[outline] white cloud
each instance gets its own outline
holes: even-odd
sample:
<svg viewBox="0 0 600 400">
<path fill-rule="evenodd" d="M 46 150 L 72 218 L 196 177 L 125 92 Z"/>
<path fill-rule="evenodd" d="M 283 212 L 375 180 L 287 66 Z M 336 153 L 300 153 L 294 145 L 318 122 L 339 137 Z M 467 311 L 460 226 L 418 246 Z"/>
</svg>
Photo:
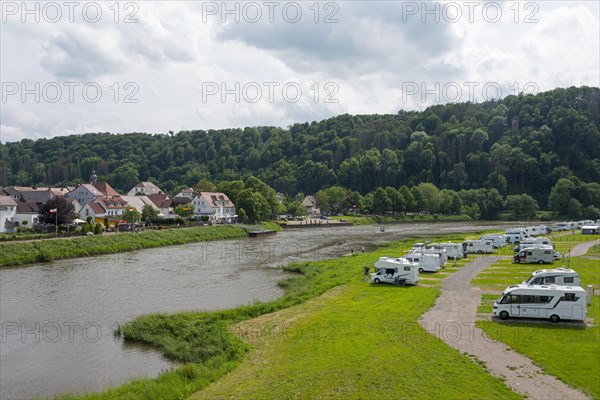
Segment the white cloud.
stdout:
<svg viewBox="0 0 600 400">
<path fill-rule="evenodd" d="M 587 2 L 536 2 L 537 9 L 529 9 L 531 2 L 502 2 L 502 18 L 494 24 L 481 11 L 488 2 L 478 3 L 473 23 L 467 19 L 465 3 L 458 2 L 464 12 L 453 24 L 447 21 L 449 15 L 431 15 L 410 8 L 423 2 L 362 2 L 335 2 L 339 8 L 324 9 L 324 3 L 319 3 L 319 22 L 315 24 L 313 3 L 302 3 L 303 13 L 299 23 L 287 23 L 278 9 L 271 24 L 265 7 L 260 24 L 245 22 L 243 16 L 237 24 L 231 15 L 212 15 L 206 7 L 219 3 L 185 2 L 137 2 L 136 23 L 123 23 L 129 11 L 120 3 L 119 23 L 115 23 L 111 3 L 103 3 L 102 19 L 96 23 L 88 23 L 79 15 L 72 24 L 64 18 L 58 23 L 21 23 L 19 15 L 2 24 L 0 64 L 3 84 L 13 82 L 30 88 L 54 82 L 65 90 L 59 102 L 49 102 L 43 94 L 38 104 L 30 94 L 23 100 L 20 93 L 2 99 L 2 141 L 97 131 L 163 133 L 169 131 L 266 125 L 286 126 L 292 123 L 316 120 L 343 113 L 392 113 L 402 109 L 422 109 L 435 102 L 436 96 L 421 92 L 456 84 L 463 90 L 461 101 L 468 100 L 468 82 L 478 82 L 476 93 L 481 101 L 481 87 L 487 83 L 498 83 L 506 96 L 515 82 L 521 90 L 527 82 L 534 82 L 541 91 L 560 86 L 599 85 L 600 26 L 598 4 Z M 252 88 L 256 84 L 262 89 L 261 98 L 255 103 L 248 101 L 254 92 L 241 93 L 240 103 L 230 93 L 222 102 L 220 88 L 236 88 Z M 287 101 L 281 90 L 287 84 L 299 84 L 303 95 L 297 102 Z M 96 102 L 90 102 L 82 91 L 86 84 L 100 86 L 103 96 Z M 203 89 L 215 83 L 220 91 L 203 99 Z M 76 82 L 73 101 L 69 101 L 65 82 Z M 273 101 L 269 101 L 268 82 L 276 82 Z M 523 19 L 533 11 L 538 23 L 524 23 Z M 407 85 L 417 85 L 418 92 L 407 96 Z M 338 23 L 324 24 L 325 15 L 338 19 Z M 324 102 L 329 93 L 338 102 Z M 437 93 L 437 101 L 446 101 L 442 93 Z M 126 96 L 138 103 L 125 103 Z"/>
</svg>

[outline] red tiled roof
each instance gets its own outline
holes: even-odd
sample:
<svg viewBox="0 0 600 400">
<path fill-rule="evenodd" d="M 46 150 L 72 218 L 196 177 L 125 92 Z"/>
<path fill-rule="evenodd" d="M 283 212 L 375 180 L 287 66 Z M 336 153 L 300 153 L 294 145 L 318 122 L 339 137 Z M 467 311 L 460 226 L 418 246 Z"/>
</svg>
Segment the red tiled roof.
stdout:
<svg viewBox="0 0 600 400">
<path fill-rule="evenodd" d="M 120 194 L 106 182 L 99 182 L 92 184 L 92 185 L 105 196 L 120 196 Z"/>
</svg>

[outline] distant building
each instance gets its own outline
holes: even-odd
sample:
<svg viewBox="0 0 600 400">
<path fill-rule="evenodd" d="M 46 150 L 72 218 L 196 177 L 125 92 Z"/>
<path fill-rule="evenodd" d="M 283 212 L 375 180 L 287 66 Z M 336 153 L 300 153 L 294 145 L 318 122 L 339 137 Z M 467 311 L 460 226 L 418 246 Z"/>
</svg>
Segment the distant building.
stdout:
<svg viewBox="0 0 600 400">
<path fill-rule="evenodd" d="M 17 209 L 17 202 L 10 196 L 0 196 L 0 233 L 13 233 L 16 225 L 15 220 Z"/>
<path fill-rule="evenodd" d="M 90 183 L 84 183 L 79 185 L 71 191 L 64 195 L 67 198 L 72 198 L 77 200 L 82 206 L 101 198 L 110 199 L 120 197 L 120 194 L 106 182 L 97 182 L 97 177 L 93 171 L 90 177 Z"/>
<path fill-rule="evenodd" d="M 185 189 L 178 193 L 175 197 L 183 197 L 191 199 L 195 198 L 194 197 L 194 191 L 191 187 L 186 189 Z"/>
<path fill-rule="evenodd" d="M 224 193 L 216 192 L 202 192 L 193 198 L 192 203 L 194 206 L 195 219 L 199 219 L 203 216 L 207 216 L 214 222 L 222 223 L 223 222 L 231 223 L 237 221 L 237 216 L 235 213 L 235 205 Z"/>
<path fill-rule="evenodd" d="M 307 211 L 308 215 L 317 215 L 321 212 L 320 211 L 317 207 L 316 203 L 316 199 L 315 196 L 310 195 L 307 195 L 300 204 L 305 207 Z"/>
<path fill-rule="evenodd" d="M 141 182 L 134 187 L 126 194 L 129 196 L 144 195 L 159 194 L 164 193 L 158 186 L 151 182 Z"/>
<path fill-rule="evenodd" d="M 158 217 L 171 218 L 175 218 L 176 214 L 174 213 L 173 200 L 169 195 L 163 193 L 163 194 L 148 195 L 147 197 L 152 201 L 159 210 Z"/>
<path fill-rule="evenodd" d="M 138 212 L 142 213 L 145 206 L 148 205 L 155 210 L 157 214 L 160 213 L 159 208 L 152 202 L 148 196 L 144 195 L 130 195 L 126 196 L 120 196 L 125 201 L 128 206 L 132 207 L 138 211 Z"/>
<path fill-rule="evenodd" d="M 16 209 L 15 221 L 19 225 L 23 225 L 23 221 L 27 221 L 26 227 L 30 228 L 39 223 L 39 207 L 37 203 L 33 202 L 23 201 L 18 201 Z"/>
</svg>

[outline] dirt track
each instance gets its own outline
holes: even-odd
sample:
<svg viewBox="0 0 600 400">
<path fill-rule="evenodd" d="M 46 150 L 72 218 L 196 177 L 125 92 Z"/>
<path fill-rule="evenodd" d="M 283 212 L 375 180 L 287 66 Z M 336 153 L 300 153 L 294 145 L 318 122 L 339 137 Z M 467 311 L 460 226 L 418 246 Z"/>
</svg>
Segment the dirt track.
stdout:
<svg viewBox="0 0 600 400">
<path fill-rule="evenodd" d="M 588 397 L 579 391 L 568 386 L 554 377 L 545 373 L 528 358 L 514 351 L 504 344 L 488 338 L 483 331 L 475 326 L 477 308 L 480 302 L 481 292 L 478 288 L 471 287 L 470 282 L 479 272 L 493 263 L 496 259 L 479 256 L 476 260 L 466 265 L 443 281 L 442 293 L 432 308 L 422 316 L 419 322 L 427 330 L 458 350 L 472 355 L 485 362 L 491 373 L 497 377 L 504 378 L 507 385 L 516 392 L 533 399 L 587 399 Z M 596 240 L 578 245 L 571 252 L 571 256 L 583 255 L 591 247 L 600 241 Z"/>
</svg>

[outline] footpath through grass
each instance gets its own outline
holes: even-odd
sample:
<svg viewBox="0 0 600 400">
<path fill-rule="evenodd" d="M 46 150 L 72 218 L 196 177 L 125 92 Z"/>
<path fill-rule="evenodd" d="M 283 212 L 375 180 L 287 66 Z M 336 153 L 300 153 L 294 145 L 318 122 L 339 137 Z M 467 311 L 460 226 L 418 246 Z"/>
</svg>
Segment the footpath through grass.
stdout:
<svg viewBox="0 0 600 400">
<path fill-rule="evenodd" d="M 64 259 L 130 251 L 141 249 L 189 243 L 194 242 L 244 237 L 248 234 L 242 227 L 233 225 L 213 226 L 145 231 L 137 233 L 123 233 L 107 235 L 97 235 L 73 238 L 49 240 L 42 240 L 23 243 L 15 242 L 0 242 L 0 267 Z"/>
<path fill-rule="evenodd" d="M 588 307 L 588 318 L 586 327 L 575 326 L 566 322 L 555 324 L 542 320 L 537 321 L 512 319 L 508 321 L 491 321 L 492 304 L 506 287 L 523 281 L 530 276 L 532 272 L 541 268 L 536 264 L 513 264 L 509 261 L 502 260 L 485 269 L 471 283 L 487 291 L 493 290 L 494 294 L 484 294 L 478 312 L 487 314 L 476 324 L 490 337 L 506 344 L 531 359 L 548 373 L 577 388 L 593 398 L 600 398 L 600 296 L 594 296 L 592 305 Z M 584 256 L 571 258 L 569 266 L 578 272 L 584 287 L 589 284 L 593 285 L 596 294 L 600 293 L 600 246 L 596 246 Z M 560 241 L 555 238 L 554 242 L 562 253 L 582 242 L 589 240 L 587 235 L 569 235 L 561 237 Z M 555 268 L 561 266 L 560 261 L 551 266 L 545 265 L 544 268 Z"/>
<path fill-rule="evenodd" d="M 362 267 L 371 265 L 380 256 L 398 256 L 413 243 L 405 241 L 383 246 L 372 253 L 360 254 L 327 261 L 289 265 L 284 268 L 298 275 L 280 283 L 287 293 L 276 301 L 254 304 L 225 311 L 149 315 L 140 317 L 124 326 L 122 332 L 127 340 L 149 343 L 183 365 L 154 379 L 140 379 L 102 393 L 76 397 L 87 399 L 184 399 L 226 374 L 206 395 L 199 393 L 198 397 L 283 398 L 327 398 L 331 397 L 372 398 L 381 392 L 381 398 L 426 397 L 517 398 L 500 380 L 490 376 L 482 367 L 423 330 L 417 322 L 420 315 L 432 306 L 440 291 L 434 287 L 400 287 L 370 284 L 362 280 Z M 438 284 L 447 272 L 423 275 L 434 285 Z M 455 235 L 441 240 L 456 239 Z"/>
</svg>

